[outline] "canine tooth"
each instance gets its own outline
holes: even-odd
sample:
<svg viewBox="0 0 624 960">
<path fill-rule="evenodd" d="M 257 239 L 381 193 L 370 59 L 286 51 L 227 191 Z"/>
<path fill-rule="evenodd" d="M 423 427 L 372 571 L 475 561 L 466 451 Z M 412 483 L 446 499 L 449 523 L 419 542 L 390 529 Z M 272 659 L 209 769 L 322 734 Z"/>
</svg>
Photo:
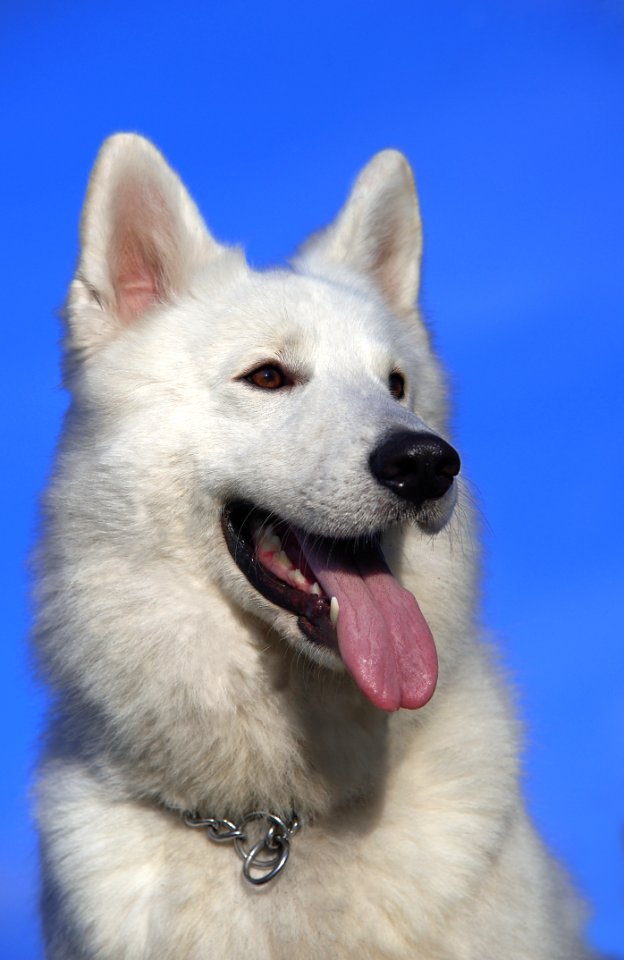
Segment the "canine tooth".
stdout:
<svg viewBox="0 0 624 960">
<path fill-rule="evenodd" d="M 305 577 L 299 569 L 295 569 L 291 574 L 291 579 L 298 585 L 305 585 L 306 581 Z"/>
<path fill-rule="evenodd" d="M 333 627 L 337 623 L 339 612 L 339 605 L 336 597 L 332 595 L 330 602 L 330 621 Z"/>
<path fill-rule="evenodd" d="M 314 582 L 310 589 L 310 593 L 315 595 L 320 596 L 322 592 L 320 585 L 316 582 Z"/>
</svg>

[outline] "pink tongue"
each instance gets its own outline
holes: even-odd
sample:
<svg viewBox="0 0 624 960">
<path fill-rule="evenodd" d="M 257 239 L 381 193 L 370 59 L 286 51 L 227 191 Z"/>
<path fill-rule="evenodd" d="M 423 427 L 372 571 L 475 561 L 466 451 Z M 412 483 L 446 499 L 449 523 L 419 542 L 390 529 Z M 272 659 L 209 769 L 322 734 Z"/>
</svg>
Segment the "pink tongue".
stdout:
<svg viewBox="0 0 624 960">
<path fill-rule="evenodd" d="M 339 604 L 337 627 L 338 644 L 342 659 L 363 693 L 379 708 L 392 712 L 402 707 L 413 709 L 427 704 L 435 689 L 438 670 L 436 649 L 431 632 L 413 595 L 404 589 L 391 574 L 379 551 L 343 561 L 330 553 L 326 558 L 318 547 L 311 544 L 309 538 L 303 538 L 302 546 L 306 559 L 327 596 L 335 596 Z"/>
</svg>

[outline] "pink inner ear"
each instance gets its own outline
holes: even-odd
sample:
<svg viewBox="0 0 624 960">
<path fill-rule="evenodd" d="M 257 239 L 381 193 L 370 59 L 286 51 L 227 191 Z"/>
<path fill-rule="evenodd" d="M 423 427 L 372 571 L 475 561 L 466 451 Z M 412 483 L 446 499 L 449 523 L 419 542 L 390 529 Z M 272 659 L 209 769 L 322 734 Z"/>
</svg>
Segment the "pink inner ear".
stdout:
<svg viewBox="0 0 624 960">
<path fill-rule="evenodd" d="M 397 265 L 397 242 L 394 236 L 382 237 L 378 245 L 372 265 L 372 271 L 382 291 L 391 304 L 397 299 L 399 281 Z"/>
<path fill-rule="evenodd" d="M 133 171 L 118 185 L 113 202 L 112 215 L 114 224 L 109 247 L 110 264 L 118 317 L 123 324 L 130 324 L 152 307 L 165 299 L 172 260 L 178 252 L 173 236 L 173 215 L 158 184 L 147 175 L 140 176 L 138 171 Z"/>
<path fill-rule="evenodd" d="M 420 251 L 419 224 L 417 213 L 413 218 L 407 209 L 395 209 L 389 208 L 386 229 L 379 232 L 369 267 L 383 293 L 393 308 L 400 309 L 413 307 L 418 291 L 418 275 Z"/>
<path fill-rule="evenodd" d="M 119 316 L 123 323 L 131 323 L 163 298 L 163 283 L 162 272 L 158 265 L 155 253 L 150 254 L 145 248 L 143 238 L 135 234 L 127 236 L 121 244 L 115 279 L 115 289 Z"/>
</svg>

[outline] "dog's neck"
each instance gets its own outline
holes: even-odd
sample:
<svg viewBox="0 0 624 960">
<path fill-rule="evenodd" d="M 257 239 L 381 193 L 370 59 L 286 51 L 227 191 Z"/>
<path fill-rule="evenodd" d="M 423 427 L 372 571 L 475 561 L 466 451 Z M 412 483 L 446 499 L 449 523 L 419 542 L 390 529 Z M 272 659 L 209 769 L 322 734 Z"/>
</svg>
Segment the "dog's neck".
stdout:
<svg viewBox="0 0 624 960">
<path fill-rule="evenodd" d="M 97 709 L 89 713 L 84 704 L 79 705 L 80 725 L 71 709 L 57 719 L 52 737 L 55 751 L 82 756 L 96 775 L 102 770 L 102 780 L 123 782 L 128 790 L 127 799 L 150 799 L 157 804 L 182 813 L 192 812 L 201 816 L 238 820 L 254 810 L 262 809 L 286 818 L 296 812 L 304 822 L 335 814 L 357 802 L 366 805 L 375 800 L 385 780 L 389 716 L 368 703 L 346 674 L 330 673 L 296 657 L 279 637 L 261 649 L 256 689 L 244 688 L 244 696 L 224 696 L 221 707 L 215 703 L 209 712 L 190 709 L 186 719 L 190 729 L 186 749 L 170 750 L 165 731 L 152 740 L 117 741 L 113 731 L 105 732 L 106 720 Z"/>
<path fill-rule="evenodd" d="M 267 655 L 268 690 L 254 704 L 240 705 L 235 714 L 229 713 L 221 719 L 221 748 L 230 741 L 229 769 L 222 768 L 218 777 L 212 776 L 199 810 L 203 815 L 240 817 L 259 807 L 286 817 L 295 812 L 306 822 L 350 806 L 355 800 L 362 802 L 372 800 L 381 788 L 385 777 L 389 717 L 365 700 L 348 676 L 327 673 L 283 650 L 275 659 Z"/>
</svg>

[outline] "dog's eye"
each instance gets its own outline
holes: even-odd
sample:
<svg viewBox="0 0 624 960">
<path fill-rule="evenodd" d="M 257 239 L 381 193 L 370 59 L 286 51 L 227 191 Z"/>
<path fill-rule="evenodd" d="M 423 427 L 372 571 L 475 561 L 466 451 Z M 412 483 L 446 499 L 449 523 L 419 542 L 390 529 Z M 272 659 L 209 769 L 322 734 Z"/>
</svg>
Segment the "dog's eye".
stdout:
<svg viewBox="0 0 624 960">
<path fill-rule="evenodd" d="M 292 385 L 292 381 L 277 364 L 265 364 L 247 374 L 244 379 L 255 387 L 268 390 L 273 390 Z"/>
<path fill-rule="evenodd" d="M 389 375 L 388 384 L 391 395 L 398 400 L 402 399 L 405 394 L 405 380 L 402 374 L 397 371 L 394 371 Z"/>
</svg>

